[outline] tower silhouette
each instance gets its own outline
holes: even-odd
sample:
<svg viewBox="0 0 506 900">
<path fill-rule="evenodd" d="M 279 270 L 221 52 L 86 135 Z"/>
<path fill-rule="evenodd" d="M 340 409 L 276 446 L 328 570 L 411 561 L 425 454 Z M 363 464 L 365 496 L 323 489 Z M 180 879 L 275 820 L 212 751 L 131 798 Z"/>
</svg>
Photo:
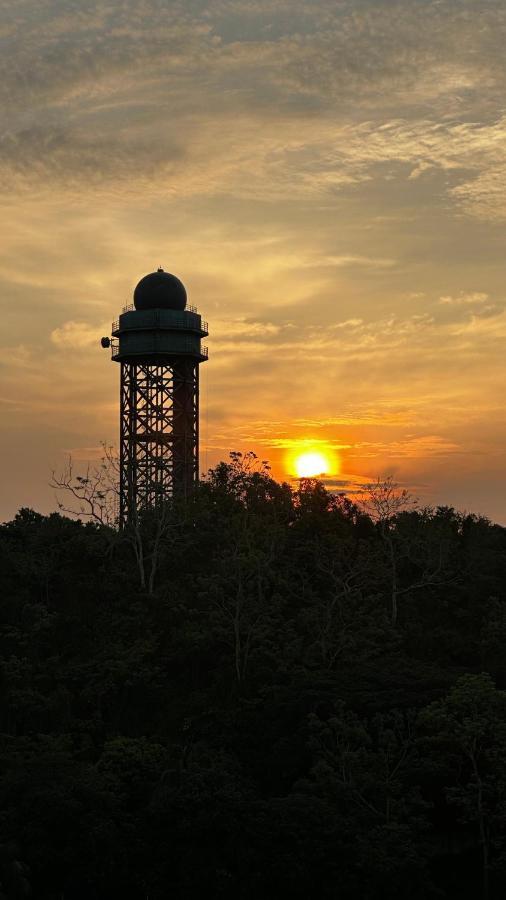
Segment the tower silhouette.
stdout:
<svg viewBox="0 0 506 900">
<path fill-rule="evenodd" d="M 119 318 L 112 326 L 112 339 L 102 338 L 102 346 L 111 347 L 113 360 L 121 364 L 120 411 L 120 527 L 134 521 L 139 512 L 158 507 L 170 498 L 188 496 L 198 479 L 199 433 L 199 364 L 208 358 L 207 347 L 201 346 L 201 338 L 208 334 L 207 325 L 194 307 L 188 306 L 186 290 L 180 279 L 160 269 L 141 279 L 134 291 L 133 304 L 126 306 Z"/>
</svg>

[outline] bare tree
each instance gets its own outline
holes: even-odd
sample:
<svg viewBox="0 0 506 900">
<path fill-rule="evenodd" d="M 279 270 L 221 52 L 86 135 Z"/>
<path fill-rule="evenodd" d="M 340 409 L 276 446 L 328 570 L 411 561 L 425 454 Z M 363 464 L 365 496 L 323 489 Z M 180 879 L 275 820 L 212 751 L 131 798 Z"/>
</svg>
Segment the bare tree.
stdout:
<svg viewBox="0 0 506 900">
<path fill-rule="evenodd" d="M 119 519 L 119 460 L 114 447 L 102 442 L 102 455 L 98 463 L 94 465 L 88 463 L 86 469 L 82 475 L 75 473 L 73 460 L 70 454 L 62 471 L 58 474 L 53 470 L 51 476 L 50 486 L 56 490 L 57 505 L 59 510 L 70 515 L 81 517 L 105 526 L 116 527 Z M 60 498 L 65 496 L 65 502 Z"/>
<path fill-rule="evenodd" d="M 50 484 L 56 491 L 57 506 L 60 511 L 77 518 L 82 518 L 116 530 L 118 539 L 128 543 L 132 548 L 136 562 L 141 589 L 153 595 L 159 567 L 162 547 L 167 541 L 169 534 L 174 534 L 180 523 L 179 518 L 171 501 L 161 502 L 154 510 L 136 511 L 132 520 L 118 534 L 119 516 L 119 498 L 120 464 L 116 448 L 102 441 L 102 456 L 95 465 L 88 463 L 82 474 L 76 474 L 71 455 L 60 473 L 52 472 Z"/>
<path fill-rule="evenodd" d="M 377 478 L 375 482 L 365 486 L 365 493 L 360 502 L 361 506 L 373 521 L 382 525 L 386 525 L 397 515 L 402 511 L 417 509 L 418 501 L 407 489 L 401 489 L 391 476 L 387 476 L 385 479 Z"/>
<path fill-rule="evenodd" d="M 362 508 L 377 525 L 386 551 L 390 576 L 391 618 L 392 625 L 396 625 L 398 614 L 398 603 L 401 596 L 430 586 L 445 585 L 455 583 L 458 577 L 458 570 L 452 571 L 449 561 L 449 543 L 448 536 L 443 529 L 434 526 L 433 533 L 434 540 L 427 540 L 426 536 L 421 540 L 404 528 L 399 527 L 406 513 L 417 511 L 420 516 L 434 515 L 432 510 L 419 508 L 417 499 L 408 491 L 401 488 L 389 477 L 383 480 L 379 479 L 373 484 L 367 486 L 365 495 L 361 502 Z M 407 563 L 410 568 L 418 572 L 418 577 L 401 586 L 399 569 L 401 562 Z"/>
<path fill-rule="evenodd" d="M 151 509 L 143 511 L 136 510 L 134 518 L 123 530 L 122 535 L 133 549 L 137 564 L 141 588 L 150 595 L 154 594 L 163 549 L 173 545 L 180 540 L 181 527 L 185 518 L 182 506 L 176 503 L 170 498 Z"/>
<path fill-rule="evenodd" d="M 375 482 L 366 486 L 366 492 L 361 501 L 362 508 L 377 525 L 388 556 L 391 586 L 391 620 L 393 625 L 397 623 L 399 590 L 398 579 L 398 559 L 397 546 L 395 540 L 395 529 L 394 520 L 401 512 L 415 509 L 417 505 L 417 499 L 405 489 L 400 489 L 398 484 L 394 482 L 393 477 L 389 476 L 385 480 L 378 477 Z"/>
</svg>

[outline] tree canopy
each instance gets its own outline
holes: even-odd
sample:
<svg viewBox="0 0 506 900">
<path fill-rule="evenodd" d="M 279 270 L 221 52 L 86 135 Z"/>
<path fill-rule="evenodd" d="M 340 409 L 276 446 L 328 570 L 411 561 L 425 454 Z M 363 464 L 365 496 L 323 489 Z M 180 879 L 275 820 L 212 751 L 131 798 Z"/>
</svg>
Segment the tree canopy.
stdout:
<svg viewBox="0 0 506 900">
<path fill-rule="evenodd" d="M 45 900 L 84 898 L 209 898 L 351 900 L 417 900 L 503 897 L 506 884 L 506 528 L 447 507 L 420 509 L 410 502 L 356 504 L 309 479 L 296 490 L 273 480 L 267 467 L 237 453 L 209 473 L 191 500 L 140 516 L 133 531 L 118 532 L 108 524 L 24 510 L 0 528 L 1 636 L 0 900 L 33 896 Z"/>
</svg>

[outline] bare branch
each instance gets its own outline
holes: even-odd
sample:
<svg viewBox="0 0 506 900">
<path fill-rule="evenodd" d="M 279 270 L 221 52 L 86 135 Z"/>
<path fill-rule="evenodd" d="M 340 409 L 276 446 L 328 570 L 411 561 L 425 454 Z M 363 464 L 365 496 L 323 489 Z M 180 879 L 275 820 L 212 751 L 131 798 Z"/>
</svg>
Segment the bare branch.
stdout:
<svg viewBox="0 0 506 900">
<path fill-rule="evenodd" d="M 82 518 L 112 527 L 116 526 L 118 520 L 119 464 L 118 459 L 113 447 L 102 442 L 103 454 L 99 463 L 93 466 L 88 463 L 84 474 L 75 474 L 73 461 L 70 455 L 66 464 L 61 472 L 52 471 L 50 484 L 57 492 L 56 497 L 58 509 L 66 514 Z M 61 501 L 61 494 L 70 499 L 70 502 Z"/>
<path fill-rule="evenodd" d="M 407 489 L 401 489 L 390 475 L 385 480 L 378 477 L 375 482 L 365 486 L 365 497 L 360 501 L 360 505 L 373 521 L 379 523 L 387 523 L 401 512 L 417 509 L 418 501 Z"/>
</svg>

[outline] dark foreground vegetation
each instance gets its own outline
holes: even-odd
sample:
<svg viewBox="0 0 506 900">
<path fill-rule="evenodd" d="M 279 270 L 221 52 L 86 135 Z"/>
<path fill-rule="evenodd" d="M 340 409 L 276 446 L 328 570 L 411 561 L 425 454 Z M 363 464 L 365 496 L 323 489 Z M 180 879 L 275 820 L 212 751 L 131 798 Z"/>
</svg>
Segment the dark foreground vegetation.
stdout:
<svg viewBox="0 0 506 900">
<path fill-rule="evenodd" d="M 146 519 L 122 537 L 108 527 L 23 510 L 0 530 L 2 628 L 0 820 L 0 897 L 133 899 L 189 898 L 371 900 L 504 897 L 506 881 L 506 529 L 452 509 L 416 510 L 377 489 L 366 514 L 344 498 L 330 496 L 321 484 L 307 481 L 296 494 L 237 457 L 217 468 L 190 504 Z"/>
</svg>

